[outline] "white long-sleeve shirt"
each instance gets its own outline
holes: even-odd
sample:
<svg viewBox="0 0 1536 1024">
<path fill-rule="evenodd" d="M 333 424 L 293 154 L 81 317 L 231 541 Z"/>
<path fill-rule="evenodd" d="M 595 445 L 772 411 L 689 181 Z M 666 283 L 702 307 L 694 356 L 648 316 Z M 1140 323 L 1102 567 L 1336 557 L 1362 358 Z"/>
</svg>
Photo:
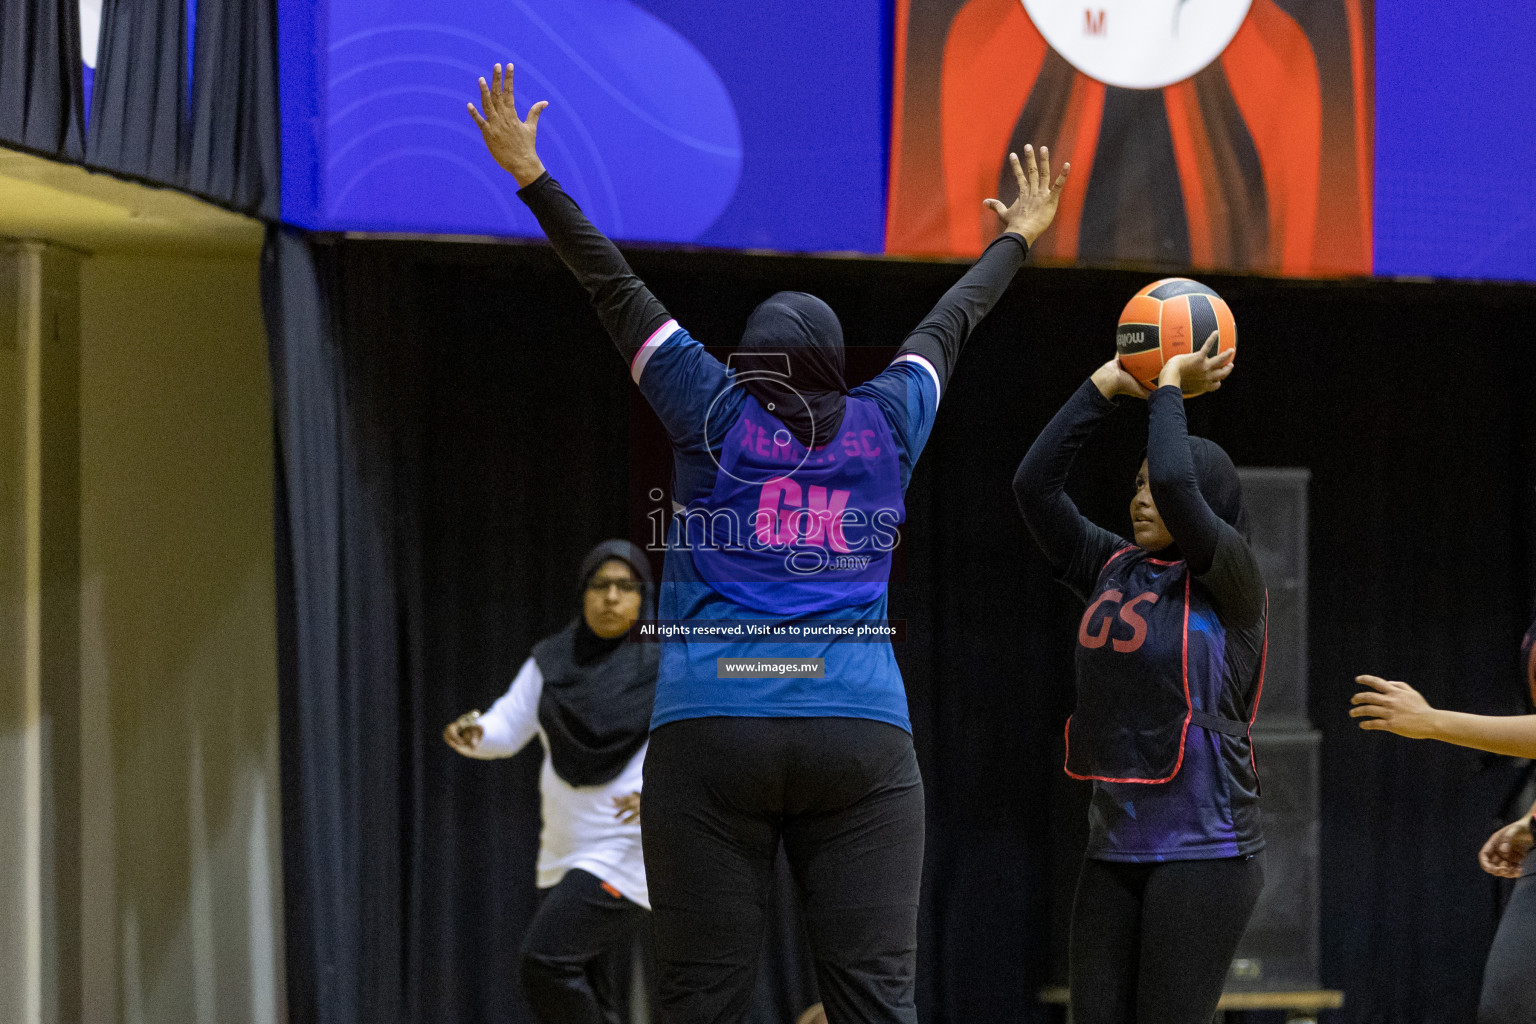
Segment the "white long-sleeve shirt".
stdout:
<svg viewBox="0 0 1536 1024">
<path fill-rule="evenodd" d="M 646 909 L 650 907 L 642 854 L 640 824 L 625 824 L 616 818 L 615 798 L 641 791 L 643 763 L 647 744 L 641 747 L 618 776 L 605 785 L 577 787 L 566 783 L 553 769 L 548 739 L 537 718 L 544 679 L 533 657 L 527 659 L 506 693 L 478 720 L 484 734 L 473 756 L 490 759 L 513 756 L 537 735 L 545 749 L 540 778 L 542 824 L 537 871 L 538 888 L 554 887 L 573 867 L 587 871 Z"/>
</svg>

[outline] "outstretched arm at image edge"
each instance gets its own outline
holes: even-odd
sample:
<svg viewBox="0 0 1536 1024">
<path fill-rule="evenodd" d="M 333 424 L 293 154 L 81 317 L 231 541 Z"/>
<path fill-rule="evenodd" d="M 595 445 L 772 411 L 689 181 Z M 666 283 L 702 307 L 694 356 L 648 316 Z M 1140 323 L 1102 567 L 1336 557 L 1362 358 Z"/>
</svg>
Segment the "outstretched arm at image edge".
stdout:
<svg viewBox="0 0 1536 1024">
<path fill-rule="evenodd" d="M 1536 715 L 1490 716 L 1434 709 L 1430 717 L 1430 731 L 1423 737 L 1503 755 L 1532 759 L 1536 759 Z"/>
<path fill-rule="evenodd" d="M 1054 571 L 1071 588 L 1085 598 L 1105 560 L 1127 542 L 1083 517 L 1065 490 L 1065 483 L 1078 450 L 1105 417 L 1115 410 L 1115 402 L 1102 394 L 1091 378 L 1071 396 L 1036 439 L 1017 469 L 1013 482 L 1014 495 L 1029 530 Z"/>
<path fill-rule="evenodd" d="M 1371 731 L 1387 731 L 1409 738 L 1434 740 L 1508 756 L 1536 758 L 1536 715 L 1489 716 L 1436 709 L 1429 704 L 1420 692 L 1407 683 L 1366 674 L 1356 677 L 1356 682 L 1365 688 L 1351 696 L 1350 716 L 1359 720 L 1360 729 Z"/>
</svg>

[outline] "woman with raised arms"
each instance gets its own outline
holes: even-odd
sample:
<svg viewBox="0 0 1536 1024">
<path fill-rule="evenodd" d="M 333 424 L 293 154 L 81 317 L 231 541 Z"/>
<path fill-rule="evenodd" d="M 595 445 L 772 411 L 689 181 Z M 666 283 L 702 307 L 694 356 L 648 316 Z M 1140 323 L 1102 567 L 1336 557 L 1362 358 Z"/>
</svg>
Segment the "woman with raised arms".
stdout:
<svg viewBox="0 0 1536 1024">
<path fill-rule="evenodd" d="M 513 103 L 510 68 L 496 66 L 490 83 L 480 82 L 483 113 L 469 105 L 493 158 L 512 175 L 553 247 L 585 289 L 637 385 L 661 419 L 673 444 L 673 508 L 658 614 L 663 621 L 885 624 L 893 529 L 905 518 L 903 495 L 967 336 L 997 301 L 1055 214 L 1067 170 L 1053 184 L 1047 152 L 1012 161 L 1020 194 L 1011 206 L 989 199 L 1002 233 L 902 344 L 893 362 L 872 380 L 850 389 L 845 379 L 841 325 L 828 305 L 807 293 L 779 292 L 754 310 L 730 367 L 713 357 L 668 312 L 545 169 L 534 147 L 543 101 L 519 118 Z M 831 635 L 801 642 L 685 635 L 663 645 L 645 776 L 644 850 L 658 951 L 660 1018 L 670 1024 L 712 1024 L 740 1020 L 749 999 L 765 923 L 763 909 L 777 847 L 783 844 L 801 897 L 827 1017 L 831 1024 L 915 1022 L 914 977 L 925 807 L 901 679 L 889 641 L 859 642 Z"/>
</svg>

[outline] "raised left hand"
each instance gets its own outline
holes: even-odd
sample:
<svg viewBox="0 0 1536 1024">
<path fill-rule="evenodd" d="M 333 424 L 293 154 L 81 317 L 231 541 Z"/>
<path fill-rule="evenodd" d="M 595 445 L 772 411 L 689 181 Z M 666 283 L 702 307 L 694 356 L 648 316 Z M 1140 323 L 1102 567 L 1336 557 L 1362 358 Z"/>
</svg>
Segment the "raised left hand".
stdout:
<svg viewBox="0 0 1536 1024">
<path fill-rule="evenodd" d="M 1183 397 L 1190 398 L 1219 389 L 1223 380 L 1231 374 L 1234 349 L 1218 353 L 1218 332 L 1212 331 L 1200 349 L 1176 356 L 1165 363 L 1158 379 L 1158 387 L 1171 385 L 1180 387 Z"/>
<path fill-rule="evenodd" d="M 467 109 L 479 127 L 488 149 L 495 160 L 517 180 L 519 187 L 523 187 L 538 179 L 546 171 L 536 152 L 536 131 L 541 112 L 549 105 L 547 101 L 536 102 L 530 109 L 526 121 L 518 118 L 513 98 L 512 82 L 513 66 L 508 62 L 504 82 L 500 63 L 493 66 L 492 82 L 488 85 L 483 76 L 479 80 L 484 116 L 470 102 Z"/>
<path fill-rule="evenodd" d="M 1435 711 L 1417 690 L 1404 682 L 1387 680 L 1371 675 L 1356 676 L 1356 682 L 1369 688 L 1355 694 L 1351 699 L 1350 717 L 1360 719 L 1360 728 L 1366 730 L 1382 730 L 1410 738 L 1420 739 L 1433 737 Z"/>
</svg>

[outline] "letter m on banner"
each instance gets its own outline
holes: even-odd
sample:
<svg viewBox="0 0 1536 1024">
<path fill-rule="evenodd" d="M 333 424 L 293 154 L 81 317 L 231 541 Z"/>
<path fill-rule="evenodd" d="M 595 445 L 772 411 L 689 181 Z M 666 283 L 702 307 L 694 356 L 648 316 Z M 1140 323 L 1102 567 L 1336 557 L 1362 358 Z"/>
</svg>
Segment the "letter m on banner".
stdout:
<svg viewBox="0 0 1536 1024">
<path fill-rule="evenodd" d="M 1085 19 L 1085 35 L 1105 35 L 1106 10 L 1101 9 L 1096 12 L 1091 9 L 1085 9 L 1084 13 Z"/>
</svg>

